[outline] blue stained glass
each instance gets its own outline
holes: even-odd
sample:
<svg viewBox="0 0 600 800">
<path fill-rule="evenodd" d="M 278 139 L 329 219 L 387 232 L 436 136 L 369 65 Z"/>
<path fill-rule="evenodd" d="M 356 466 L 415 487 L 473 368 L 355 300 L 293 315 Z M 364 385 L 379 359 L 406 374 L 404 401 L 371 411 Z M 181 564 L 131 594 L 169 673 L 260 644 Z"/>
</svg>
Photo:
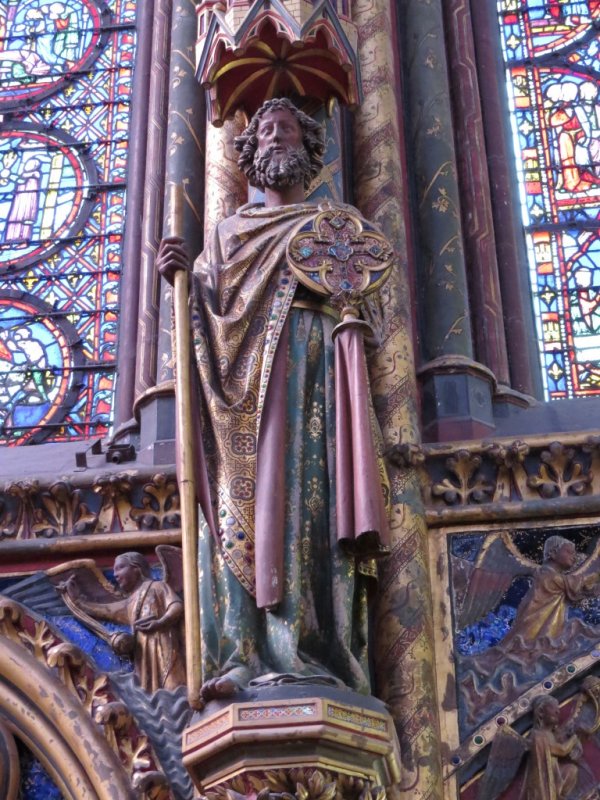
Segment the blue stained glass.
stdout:
<svg viewBox="0 0 600 800">
<path fill-rule="evenodd" d="M 536 316 L 543 379 L 547 399 L 600 395 L 600 317 L 595 308 L 600 286 L 596 265 L 600 262 L 600 136 L 600 40 L 596 27 L 600 19 L 600 0 L 573 2 L 568 0 L 498 0 L 503 50 L 507 68 L 507 85 L 513 124 L 517 168 L 523 201 L 522 214 L 527 236 L 533 307 Z"/>
<path fill-rule="evenodd" d="M 4 429 L 0 425 L 0 444 L 73 440 L 107 433 L 112 415 L 123 235 L 125 216 L 128 137 L 134 60 L 136 3 L 131 0 L 7 0 L 0 11 L 0 112 L 10 107 L 11 113 L 0 127 L 0 295 L 34 298 L 71 326 L 80 368 L 64 385 L 62 407 L 36 417 L 31 409 L 6 412 Z M 28 76 L 4 69 L 26 45 L 33 53 L 31 64 L 49 63 L 53 55 L 52 68 Z M 23 23 L 36 27 L 24 44 Z M 47 11 L 43 22 L 39 17 L 39 9 Z"/>
<path fill-rule="evenodd" d="M 72 73 L 83 70 L 94 58 L 103 38 L 102 29 L 108 20 L 106 10 L 91 0 L 58 0 L 42 3 L 37 0 L 5 0 L 0 7 L 0 108 L 11 110 L 55 91 Z"/>
<path fill-rule="evenodd" d="M 88 198 L 91 184 L 95 183 L 95 171 L 89 159 L 81 160 L 76 142 L 58 135 L 47 134 L 30 128 L 0 130 L 0 237 L 0 268 L 8 266 L 12 267 L 33 262 L 44 252 L 48 253 L 60 246 L 60 238 L 77 230 L 89 208 Z"/>
<path fill-rule="evenodd" d="M 77 342 L 77 335 L 66 321 L 55 319 L 51 308 L 37 301 L 24 300 L 17 294 L 0 294 L 0 440 L 9 435 L 21 443 L 28 441 L 37 427 L 58 422 L 64 414 L 62 409 L 73 398 L 76 369 L 74 346 Z"/>
</svg>

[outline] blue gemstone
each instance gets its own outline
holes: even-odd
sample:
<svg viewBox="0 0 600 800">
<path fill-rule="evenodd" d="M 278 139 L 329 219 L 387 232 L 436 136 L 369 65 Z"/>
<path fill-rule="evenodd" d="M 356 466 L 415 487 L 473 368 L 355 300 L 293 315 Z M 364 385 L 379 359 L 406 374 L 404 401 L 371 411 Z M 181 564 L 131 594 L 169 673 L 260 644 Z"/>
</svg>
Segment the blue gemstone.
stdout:
<svg viewBox="0 0 600 800">
<path fill-rule="evenodd" d="M 329 254 L 338 260 L 344 262 L 348 260 L 354 253 L 354 249 L 348 245 L 341 242 L 337 242 L 328 248 Z"/>
</svg>

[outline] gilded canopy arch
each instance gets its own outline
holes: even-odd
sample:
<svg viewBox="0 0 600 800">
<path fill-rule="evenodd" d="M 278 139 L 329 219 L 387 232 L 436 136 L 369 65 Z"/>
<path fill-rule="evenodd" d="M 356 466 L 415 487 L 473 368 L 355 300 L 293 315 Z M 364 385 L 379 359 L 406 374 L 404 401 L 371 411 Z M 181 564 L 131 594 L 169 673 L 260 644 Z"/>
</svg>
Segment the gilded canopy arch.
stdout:
<svg viewBox="0 0 600 800">
<path fill-rule="evenodd" d="M 156 800 L 173 800 L 174 796 L 161 769 L 149 737 L 140 730 L 127 704 L 118 697 L 106 675 L 92 668 L 84 653 L 64 639 L 42 619 L 28 612 L 19 604 L 5 598 L 0 605 L 0 788 L 6 800 L 17 799 L 21 786 L 16 740 L 20 740 L 39 761 L 66 800 L 127 800 L 135 797 Z"/>
</svg>

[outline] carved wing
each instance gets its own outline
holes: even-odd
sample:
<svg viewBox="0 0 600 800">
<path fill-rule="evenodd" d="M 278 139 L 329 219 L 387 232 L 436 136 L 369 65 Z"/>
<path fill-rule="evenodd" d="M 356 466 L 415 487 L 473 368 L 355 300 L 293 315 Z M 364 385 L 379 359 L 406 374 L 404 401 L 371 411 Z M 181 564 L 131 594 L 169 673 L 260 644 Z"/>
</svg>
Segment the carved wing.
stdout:
<svg viewBox="0 0 600 800">
<path fill-rule="evenodd" d="M 584 680 L 582 686 L 582 690 L 579 694 L 576 705 L 570 721 L 570 726 L 577 732 L 587 736 L 595 736 L 597 740 L 600 729 L 600 678 L 589 674 Z"/>
<path fill-rule="evenodd" d="M 595 544 L 593 549 L 589 556 L 582 558 L 573 572 L 578 575 L 584 576 L 593 574 L 594 573 L 600 573 L 600 536 Z M 600 593 L 600 586 L 597 591 Z"/>
<path fill-rule="evenodd" d="M 476 622 L 496 606 L 515 578 L 520 575 L 530 575 L 538 569 L 539 565 L 522 555 L 511 539 L 508 531 L 502 531 L 486 540 L 478 556 L 472 572 L 464 601 L 459 614 L 458 625 L 461 629 Z"/>
<path fill-rule="evenodd" d="M 496 800 L 509 786 L 514 779 L 524 756 L 528 749 L 527 741 L 510 727 L 500 728 L 493 741 L 486 769 L 478 789 L 478 800 Z"/>
<path fill-rule="evenodd" d="M 12 599 L 38 614 L 42 616 L 61 616 L 71 614 L 70 610 L 65 605 L 60 594 L 44 572 L 37 572 L 2 590 L 2 595 Z"/>
<path fill-rule="evenodd" d="M 176 547 L 169 545 L 159 545 L 154 549 L 163 567 L 164 580 L 178 595 L 183 591 L 183 573 L 182 552 L 181 548 Z"/>
<path fill-rule="evenodd" d="M 92 559 L 82 559 L 64 563 L 47 570 L 46 574 L 53 585 L 57 587 L 66 582 L 70 577 L 74 576 L 84 598 L 89 601 L 97 603 L 106 603 L 121 599 L 123 595 L 108 581 Z"/>
<path fill-rule="evenodd" d="M 91 559 L 83 559 L 59 565 L 47 571 L 48 578 L 62 595 L 63 602 L 73 615 L 82 622 L 99 637 L 112 644 L 114 635 L 78 604 L 63 587 L 70 578 L 74 578 L 81 594 L 87 602 L 104 605 L 113 604 L 123 598 L 122 594 L 109 582 Z"/>
</svg>

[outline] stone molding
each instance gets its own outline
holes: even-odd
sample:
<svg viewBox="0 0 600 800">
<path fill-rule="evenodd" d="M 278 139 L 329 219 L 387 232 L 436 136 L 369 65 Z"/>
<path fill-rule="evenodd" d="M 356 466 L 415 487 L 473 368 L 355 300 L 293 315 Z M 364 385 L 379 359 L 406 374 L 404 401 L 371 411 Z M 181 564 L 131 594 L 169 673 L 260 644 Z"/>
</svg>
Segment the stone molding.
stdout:
<svg viewBox="0 0 600 800">
<path fill-rule="evenodd" d="M 130 469 L 116 472 L 74 474 L 44 481 L 34 478 L 7 483 L 0 490 L 0 541 L 13 540 L 44 539 L 99 534 L 105 535 L 139 531 L 162 531 L 180 528 L 179 494 L 174 469 L 167 472 Z"/>
<path fill-rule="evenodd" d="M 527 519 L 559 515 L 566 516 L 586 516 L 597 513 L 600 508 L 600 431 L 595 430 L 577 434 L 549 435 L 433 445 L 399 445 L 389 455 L 390 460 L 401 468 L 413 467 L 419 476 L 428 524 L 433 527 L 464 523 L 493 523 L 497 518 Z"/>
<path fill-rule="evenodd" d="M 47 622 L 10 599 L 0 597 L 0 650 L 4 654 L 0 661 L 0 719 L 8 719 L 11 731 L 23 737 L 46 765 L 59 785 L 69 789 L 80 772 L 87 789 L 81 796 L 96 800 L 107 800 L 118 793 L 123 799 L 137 797 L 146 800 L 172 800 L 173 796 L 150 743 L 123 702 L 114 695 L 108 676 L 94 670 L 81 650 L 59 636 Z M 54 729 L 59 718 L 61 727 Z"/>
</svg>

